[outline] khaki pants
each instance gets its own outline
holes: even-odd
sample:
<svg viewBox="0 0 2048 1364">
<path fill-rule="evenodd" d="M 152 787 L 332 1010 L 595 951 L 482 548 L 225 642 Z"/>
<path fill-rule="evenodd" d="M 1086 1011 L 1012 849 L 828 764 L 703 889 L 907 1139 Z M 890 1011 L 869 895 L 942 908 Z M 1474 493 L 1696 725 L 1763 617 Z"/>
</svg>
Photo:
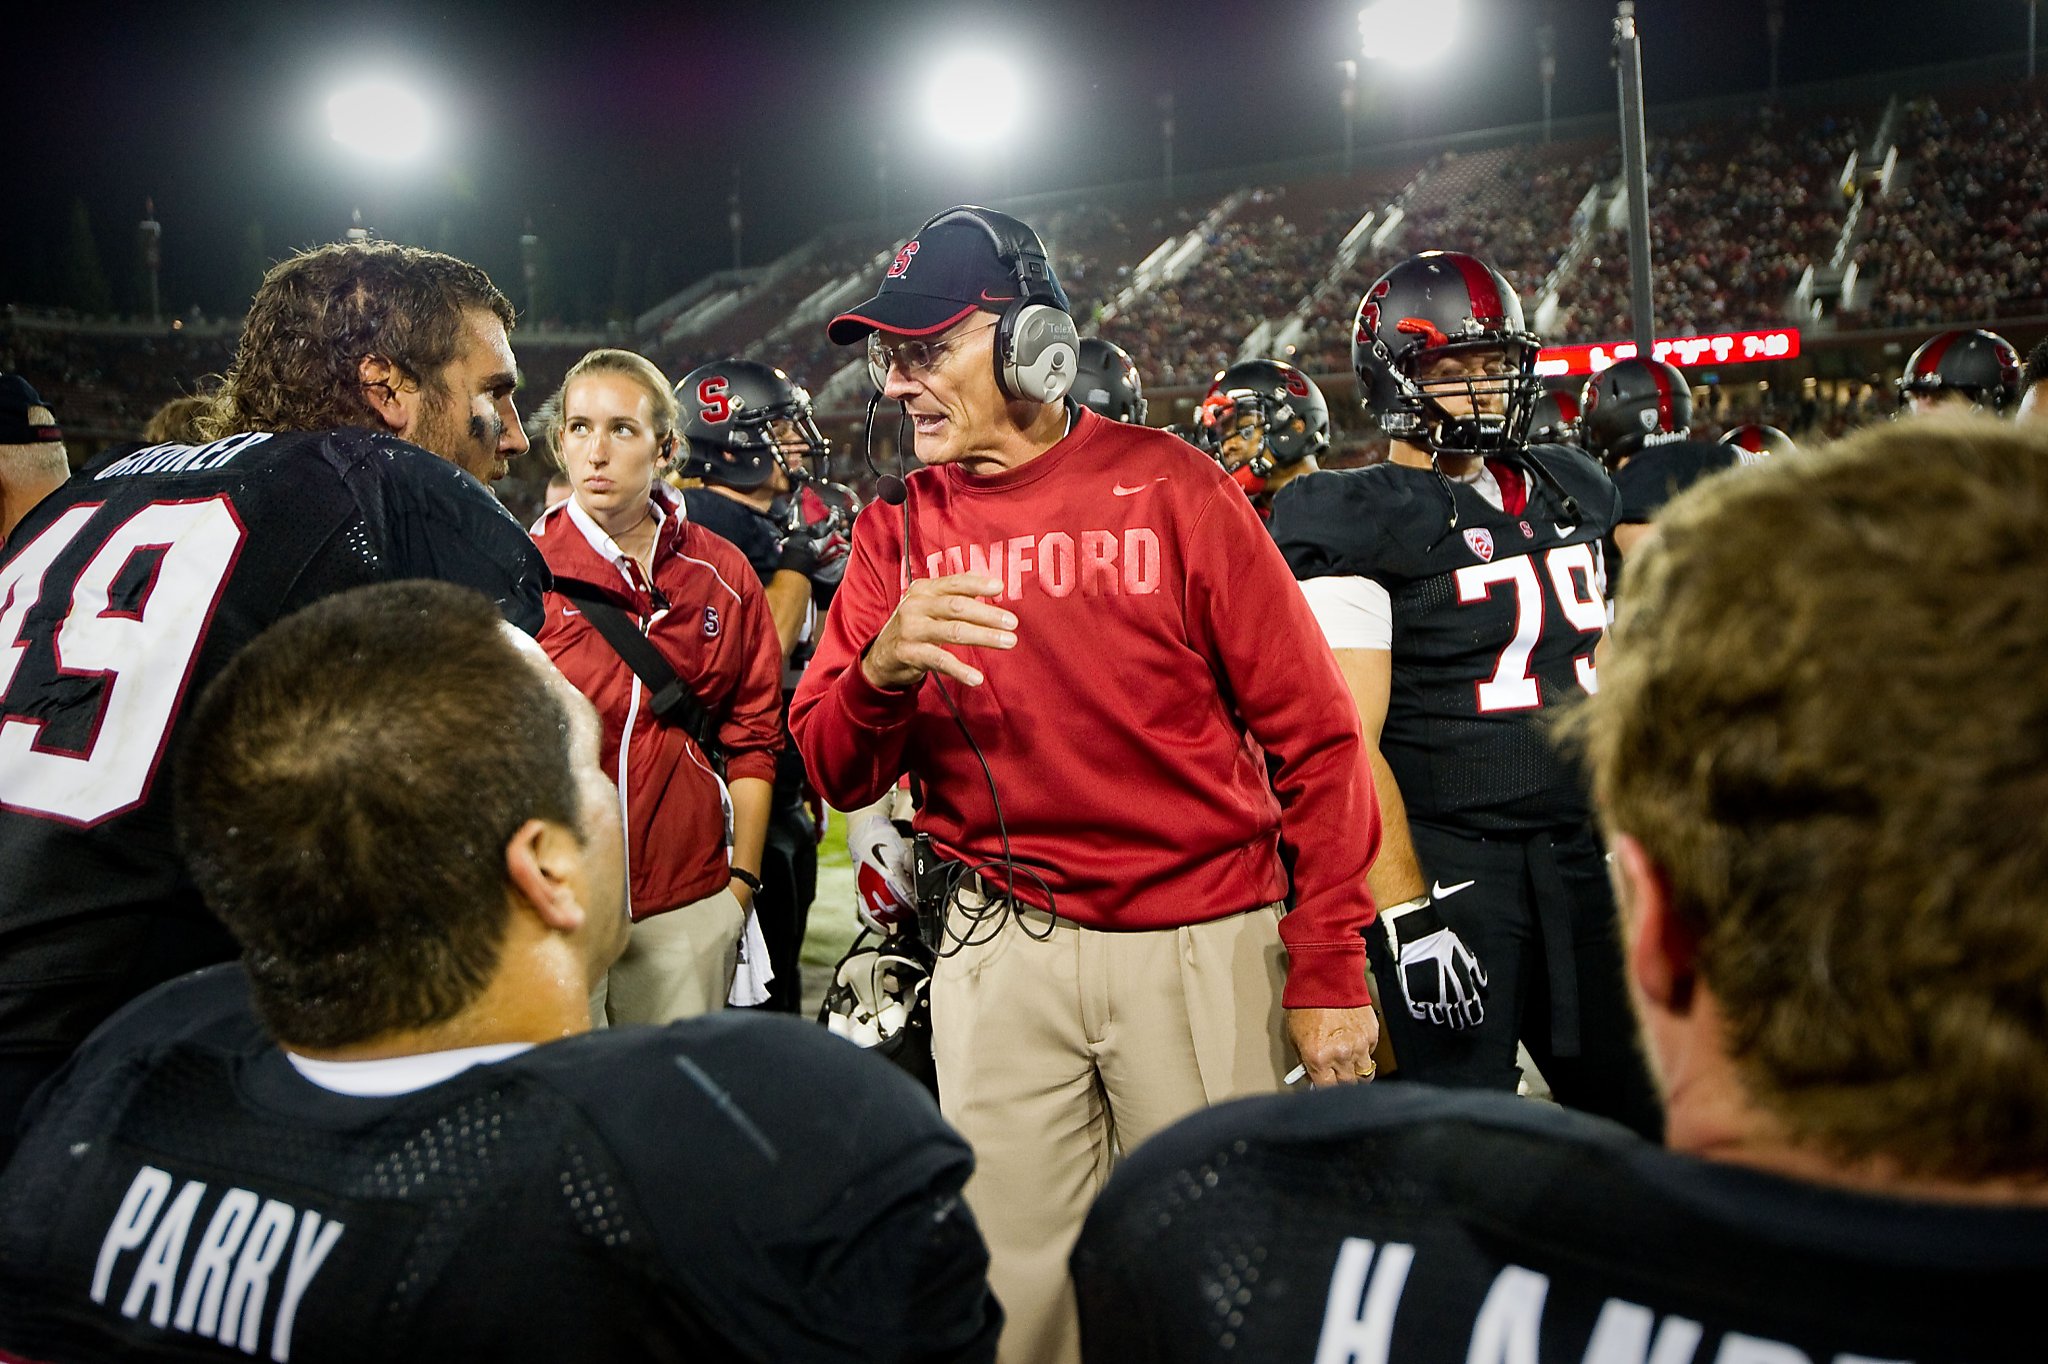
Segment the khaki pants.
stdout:
<svg viewBox="0 0 2048 1364">
<path fill-rule="evenodd" d="M 732 984 L 746 913 L 730 890 L 722 888 L 705 899 L 634 922 L 625 950 L 590 998 L 594 1027 L 642 1023 L 659 1024 L 723 1009 Z"/>
<path fill-rule="evenodd" d="M 1285 967 L 1275 905 L 1186 928 L 1106 933 L 1032 916 L 1007 923 L 992 941 L 940 961 L 931 988 L 935 1056 L 943 1111 L 973 1147 L 977 1165 L 965 1193 L 990 1247 L 990 1278 L 1007 1316 L 999 1354 L 1006 1364 L 1051 1364 L 1079 1359 L 1078 1321 L 1066 1262 L 1085 1214 L 1117 1155 L 1194 1110 L 1234 1097 L 1278 1091 L 1289 1062 L 1280 1003 Z"/>
</svg>

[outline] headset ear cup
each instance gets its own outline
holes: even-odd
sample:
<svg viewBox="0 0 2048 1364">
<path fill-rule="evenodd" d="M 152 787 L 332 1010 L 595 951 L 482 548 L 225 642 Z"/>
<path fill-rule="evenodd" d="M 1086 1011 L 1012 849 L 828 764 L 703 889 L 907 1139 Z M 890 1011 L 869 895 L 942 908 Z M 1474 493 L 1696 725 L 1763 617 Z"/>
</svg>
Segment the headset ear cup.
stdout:
<svg viewBox="0 0 2048 1364">
<path fill-rule="evenodd" d="M 880 395 L 886 386 L 888 375 L 886 367 L 879 365 L 871 351 L 867 351 L 864 355 L 867 372 L 875 392 Z"/>
<path fill-rule="evenodd" d="M 999 385 L 1009 398 L 1046 403 L 1061 401 L 1071 388 L 1077 375 L 1079 338 L 1073 318 L 1060 308 L 1040 303 L 1023 303 L 1009 307 L 998 324 L 996 353 Z"/>
</svg>

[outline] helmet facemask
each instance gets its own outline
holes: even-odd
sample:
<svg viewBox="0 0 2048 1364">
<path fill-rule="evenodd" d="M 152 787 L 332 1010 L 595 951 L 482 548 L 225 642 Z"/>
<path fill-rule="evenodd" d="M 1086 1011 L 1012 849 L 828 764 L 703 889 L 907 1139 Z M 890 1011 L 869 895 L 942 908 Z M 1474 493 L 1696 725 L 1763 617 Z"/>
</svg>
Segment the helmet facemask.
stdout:
<svg viewBox="0 0 2048 1364">
<path fill-rule="evenodd" d="M 1391 370 L 1413 421 L 1386 424 L 1390 435 L 1424 445 L 1436 459 L 1480 457 L 1523 447 L 1541 386 L 1533 373 L 1537 347 L 1532 341 L 1499 334 L 1470 342 L 1450 342 L 1439 334 L 1430 340 L 1443 342 L 1412 353 Z M 1434 363 L 1449 356 L 1480 365 L 1477 370 L 1429 376 Z"/>
<path fill-rule="evenodd" d="M 790 400 L 772 407 L 740 414 L 735 419 L 735 446 L 739 448 L 759 448 L 767 450 L 794 482 L 801 482 L 813 477 L 825 477 L 832 447 L 817 424 L 807 391 L 795 386 Z M 786 430 L 778 436 L 776 425 L 787 422 Z"/>
<path fill-rule="evenodd" d="M 1312 436 L 1310 419 L 1290 403 L 1251 389 L 1212 392 L 1196 411 L 1199 445 L 1229 471 L 1247 470 L 1260 481 L 1270 477 L 1281 468 L 1295 464 L 1309 454 Z M 1255 442 L 1252 457 L 1230 464 L 1224 446 L 1241 435 Z"/>
</svg>

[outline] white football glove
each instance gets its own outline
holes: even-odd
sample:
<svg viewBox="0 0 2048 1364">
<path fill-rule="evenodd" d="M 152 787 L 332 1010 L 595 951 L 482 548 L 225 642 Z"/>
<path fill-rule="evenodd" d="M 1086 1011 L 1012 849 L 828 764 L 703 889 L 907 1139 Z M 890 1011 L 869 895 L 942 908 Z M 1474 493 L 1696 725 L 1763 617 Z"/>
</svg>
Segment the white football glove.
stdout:
<svg viewBox="0 0 2048 1364">
<path fill-rule="evenodd" d="M 1489 979 L 1483 966 L 1452 929 L 1445 924 L 1427 895 L 1380 911 L 1377 921 L 1385 932 L 1389 951 L 1398 963 L 1402 989 L 1410 1016 L 1419 1021 L 1460 1029 L 1478 1026 L 1484 1019 L 1483 997 Z"/>
<path fill-rule="evenodd" d="M 900 926 L 915 923 L 911 845 L 896 825 L 877 810 L 869 809 L 849 822 L 848 845 L 856 865 L 856 912 L 862 924 L 885 937 Z"/>
</svg>

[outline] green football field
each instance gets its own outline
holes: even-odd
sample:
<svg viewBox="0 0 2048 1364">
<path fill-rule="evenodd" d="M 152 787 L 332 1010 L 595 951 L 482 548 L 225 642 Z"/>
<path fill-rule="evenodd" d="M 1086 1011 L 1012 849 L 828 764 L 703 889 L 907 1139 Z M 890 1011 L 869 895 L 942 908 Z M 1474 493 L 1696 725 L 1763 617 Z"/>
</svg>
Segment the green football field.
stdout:
<svg viewBox="0 0 2048 1364">
<path fill-rule="evenodd" d="M 834 810 L 826 835 L 820 846 L 816 897 L 810 911 L 802 958 L 805 981 L 805 1015 L 814 1017 L 833 967 L 858 933 L 859 927 L 854 910 L 854 874 L 846 842 L 846 818 Z"/>
</svg>

